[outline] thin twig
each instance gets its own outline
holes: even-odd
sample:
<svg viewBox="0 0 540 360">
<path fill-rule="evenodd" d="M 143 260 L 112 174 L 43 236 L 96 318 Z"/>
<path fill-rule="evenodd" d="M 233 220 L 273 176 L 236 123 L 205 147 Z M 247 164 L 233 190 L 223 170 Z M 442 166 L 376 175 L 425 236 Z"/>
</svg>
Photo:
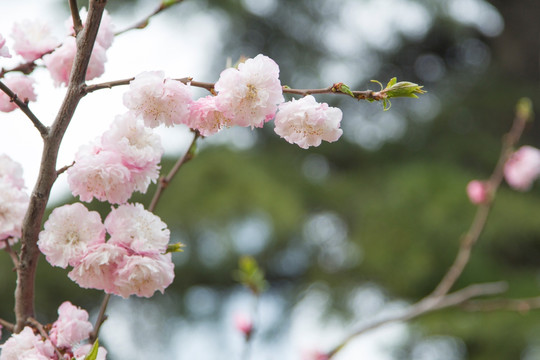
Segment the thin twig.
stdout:
<svg viewBox="0 0 540 360">
<path fill-rule="evenodd" d="M 95 323 L 94 328 L 90 335 L 89 339 L 90 343 L 94 343 L 97 338 L 99 334 L 99 331 L 102 325 L 106 320 L 107 319 L 107 315 L 105 314 L 111 294 L 105 294 L 104 298 L 102 302 L 98 316 Z"/>
<path fill-rule="evenodd" d="M 83 28 L 83 26 L 79 13 L 79 8 L 78 10 L 77 0 L 69 0 L 69 4 L 71 13 L 71 16 L 73 20 L 73 27 L 76 37 Z"/>
<path fill-rule="evenodd" d="M 27 75 L 33 72 L 37 65 L 36 65 L 35 61 L 30 61 L 32 62 L 28 62 L 17 65 L 11 68 L 6 69 L 2 68 L 0 70 L 0 78 L 3 78 L 6 73 L 13 72 L 20 72 Z"/>
<path fill-rule="evenodd" d="M 5 242 L 5 246 L 4 251 L 6 251 L 9 255 L 11 258 L 15 268 L 15 271 L 19 265 L 19 258 L 17 254 L 13 249 L 8 241 L 12 238 L 8 238 L 3 240 Z"/>
<path fill-rule="evenodd" d="M 35 318 L 31 317 L 30 316 L 27 320 L 28 323 L 34 326 L 45 339 L 49 340 L 49 341 L 52 345 L 59 359 L 63 359 L 63 356 L 59 349 L 56 346 L 50 339 L 48 334 L 45 330 L 42 324 L 38 322 Z"/>
<path fill-rule="evenodd" d="M 466 311 L 482 311 L 487 312 L 504 310 L 511 311 L 516 311 L 521 313 L 525 313 L 531 310 L 540 308 L 540 296 L 537 297 L 520 299 L 496 299 L 467 301 L 459 306 Z"/>
<path fill-rule="evenodd" d="M 14 332 L 15 324 L 9 322 L 1 318 L 0 319 L 0 326 L 5 329 L 9 331 L 10 332 Z"/>
<path fill-rule="evenodd" d="M 390 316 L 384 318 L 362 326 L 352 333 L 336 347 L 326 354 L 328 359 L 336 355 L 339 351 L 353 339 L 360 335 L 390 323 L 406 321 L 413 319 L 425 314 L 438 310 L 455 306 L 464 303 L 470 299 L 481 296 L 492 295 L 499 294 L 507 290 L 508 286 L 505 282 L 492 282 L 494 283 L 473 284 L 453 293 L 448 294 L 438 298 L 429 298 L 427 297 L 412 305 L 398 314 Z"/>
<path fill-rule="evenodd" d="M 0 80 L 0 89 L 9 96 L 11 101 L 15 103 L 32 122 L 38 130 L 44 139 L 48 134 L 49 130 L 33 113 L 29 108 L 27 103 L 27 99 L 23 101 L 7 86 Z"/>
<path fill-rule="evenodd" d="M 163 0 L 162 2 L 158 8 L 157 8 L 150 14 L 143 19 L 125 29 L 114 34 L 116 35 L 120 35 L 126 32 L 137 29 L 143 29 L 148 25 L 151 18 L 156 15 L 165 10 L 173 5 L 181 3 L 184 0 L 177 0 L 173 2 L 169 2 L 165 3 Z"/>
<path fill-rule="evenodd" d="M 64 166 L 56 171 L 57 176 L 58 176 L 66 171 L 75 164 L 75 161 L 73 161 L 72 164 Z"/>
<path fill-rule="evenodd" d="M 153 212 L 160 198 L 162 193 L 182 166 L 189 161 L 194 157 L 194 153 L 196 142 L 200 135 L 197 131 L 195 133 L 189 147 L 184 155 L 178 160 L 170 171 L 166 176 L 159 179 L 157 188 L 153 198 L 147 210 Z"/>
<path fill-rule="evenodd" d="M 518 114 L 515 118 L 511 129 L 503 138 L 502 147 L 500 155 L 496 166 L 487 183 L 490 192 L 489 201 L 485 204 L 479 205 L 473 221 L 468 231 L 462 239 L 457 255 L 452 265 L 434 290 L 429 296 L 436 297 L 446 294 L 455 283 L 462 273 L 470 258 L 471 252 L 473 247 L 478 240 L 485 226 L 489 214 L 498 188 L 503 178 L 504 169 L 504 165 L 512 153 L 513 148 L 518 141 L 522 134 L 528 119 Z"/>
</svg>

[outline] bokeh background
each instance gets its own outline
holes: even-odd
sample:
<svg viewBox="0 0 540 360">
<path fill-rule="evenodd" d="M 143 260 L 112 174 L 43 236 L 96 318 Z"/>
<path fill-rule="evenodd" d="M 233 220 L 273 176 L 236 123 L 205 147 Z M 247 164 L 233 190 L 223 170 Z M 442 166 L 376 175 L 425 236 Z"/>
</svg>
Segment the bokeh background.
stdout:
<svg viewBox="0 0 540 360">
<path fill-rule="evenodd" d="M 255 299 L 232 276 L 241 255 L 253 255 L 265 271 L 270 287 L 259 300 L 255 337 L 250 350 L 250 359 L 300 359 L 312 350 L 328 350 L 360 324 L 399 309 L 431 292 L 453 260 L 462 234 L 467 230 L 476 209 L 468 201 L 464 190 L 468 180 L 488 178 L 498 158 L 502 135 L 510 128 L 516 101 L 525 95 L 540 105 L 540 3 L 535 0 L 200 0 L 187 0 L 152 19 L 146 29 L 119 35 L 108 53 L 107 73 L 95 82 L 131 77 L 145 70 L 165 70 L 170 77 L 191 76 L 200 81 L 215 81 L 226 64 L 243 56 L 268 55 L 280 65 L 282 83 L 295 88 L 320 88 L 342 81 L 354 89 L 377 89 L 371 78 L 386 83 L 391 77 L 423 84 L 428 92 L 419 99 L 396 99 L 385 113 L 380 104 L 361 103 L 344 96 L 318 96 L 318 100 L 344 109 L 343 136 L 338 142 L 303 151 L 274 135 L 271 122 L 263 129 L 230 129 L 199 142 L 197 157 L 182 169 L 155 210 L 172 231 L 172 241 L 186 244 L 185 253 L 175 254 L 176 278 L 165 294 L 148 299 L 112 299 L 101 339 L 112 359 L 240 359 L 243 347 L 242 335 L 234 328 L 234 314 L 252 312 Z M 540 312 L 470 312 L 454 309 L 435 313 L 404 324 L 392 324 L 354 341 L 335 359 L 479 359 L 540 359 Z M 486 228 L 456 289 L 473 283 L 506 280 L 510 286 L 507 297 L 528 297 L 540 294 L 540 191 L 538 184 L 529 192 L 517 193 L 503 184 Z M 82 102 L 64 143 L 58 166 L 70 163 L 78 146 L 103 132 L 115 115 L 123 112 L 120 88 L 94 93 Z M 66 299 L 95 313 L 103 295 L 98 291 L 80 289 L 66 277 L 67 270 L 52 268 L 42 259 L 38 267 L 36 306 L 41 322 L 54 322 L 58 305 Z M 14 114 L 0 116 L 2 150 L 24 164 L 30 190 L 36 175 L 40 152 L 39 137 L 25 118 Z M 66 1 L 51 0 L 13 3 L 2 10 L 0 32 L 7 38 L 11 22 L 23 17 L 49 19 L 60 35 L 69 12 Z M 136 22 L 159 5 L 158 0 L 115 1 L 107 5 L 118 31 Z M 51 122 L 65 89 L 50 89 L 52 83 L 45 69 L 36 70 L 40 103 L 32 107 L 45 123 Z M 12 320 L 14 277 L 8 255 L 0 252 L 0 317 Z M 188 130 L 180 128 L 161 133 L 168 152 L 161 165 L 166 172 L 187 147 Z M 530 123 L 520 143 L 540 147 L 540 127 Z M 60 178 L 51 206 L 73 201 Z M 92 202 L 91 207 L 106 214 L 110 206 Z M 134 200 L 149 205 L 150 196 L 135 195 Z M 17 143 L 9 143 L 16 133 Z"/>
</svg>

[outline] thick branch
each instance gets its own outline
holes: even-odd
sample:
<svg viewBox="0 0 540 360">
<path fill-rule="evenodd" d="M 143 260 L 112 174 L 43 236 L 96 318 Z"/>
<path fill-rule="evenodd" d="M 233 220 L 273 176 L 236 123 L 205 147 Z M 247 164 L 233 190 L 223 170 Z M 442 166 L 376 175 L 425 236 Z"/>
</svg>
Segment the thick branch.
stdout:
<svg viewBox="0 0 540 360">
<path fill-rule="evenodd" d="M 17 272 L 17 284 L 15 294 L 16 333 L 21 331 L 29 319 L 34 317 L 34 281 L 39 252 L 37 245 L 38 236 L 51 189 L 57 176 L 56 171 L 56 162 L 61 141 L 66 130 L 74 114 L 76 108 L 83 95 L 81 90 L 85 80 L 85 75 L 104 9 L 106 4 L 106 0 L 90 0 L 89 10 L 85 27 L 77 37 L 77 51 L 74 61 L 66 94 L 55 120 L 45 138 L 40 169 L 37 181 L 31 196 L 28 210 L 23 223 L 23 234 L 21 240 L 20 262 Z"/>
<path fill-rule="evenodd" d="M 0 89 L 9 96 L 11 101 L 15 103 L 32 122 L 38 130 L 43 138 L 47 136 L 49 130 L 33 113 L 29 108 L 27 104 L 27 99 L 23 101 L 8 87 L 0 80 Z"/>
</svg>

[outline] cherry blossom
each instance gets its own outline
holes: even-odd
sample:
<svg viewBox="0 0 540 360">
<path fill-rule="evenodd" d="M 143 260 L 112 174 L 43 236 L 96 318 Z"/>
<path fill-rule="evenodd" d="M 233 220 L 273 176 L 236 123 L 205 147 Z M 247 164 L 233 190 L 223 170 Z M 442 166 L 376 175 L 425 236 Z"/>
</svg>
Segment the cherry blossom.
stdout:
<svg viewBox="0 0 540 360">
<path fill-rule="evenodd" d="M 117 116 L 110 129 L 102 135 L 101 142 L 103 148 L 121 154 L 123 165 L 127 167 L 130 172 L 132 181 L 134 182 L 135 190 L 142 192 L 146 192 L 150 182 L 155 182 L 159 176 L 159 163 L 163 153 L 163 149 L 159 135 L 143 125 L 142 121 L 137 119 L 132 112 L 125 113 L 127 114 Z"/>
<path fill-rule="evenodd" d="M 270 120 L 274 117 L 278 105 L 284 101 L 281 84 L 279 78 L 279 67 L 273 60 L 266 56 L 259 54 L 255 58 L 247 60 L 243 63 L 239 64 L 238 69 L 230 68 L 223 71 L 215 85 L 215 90 L 219 92 L 215 100 L 217 108 L 227 118 L 231 118 L 233 125 L 257 127 L 262 127 L 264 123 Z"/>
<path fill-rule="evenodd" d="M 76 52 L 76 41 L 74 37 L 69 37 L 64 40 L 61 46 L 57 48 L 50 54 L 43 56 L 43 60 L 53 79 L 55 86 L 66 85 L 68 84 L 71 71 Z M 106 51 L 103 47 L 96 43 L 93 48 L 90 59 L 85 78 L 87 80 L 91 80 L 102 75 L 106 69 L 104 65 L 107 60 Z"/>
<path fill-rule="evenodd" d="M 317 103 L 313 96 L 309 95 L 298 100 L 294 99 L 292 101 L 281 104 L 275 119 L 275 132 L 290 143 L 294 143 L 305 149 L 311 146 L 319 146 L 323 140 L 330 142 L 338 141 L 343 132 L 339 127 L 342 117 L 342 113 L 340 109 L 328 106 L 326 103 Z"/>
<path fill-rule="evenodd" d="M 87 311 L 75 306 L 70 301 L 66 301 L 61 304 L 58 310 L 59 317 L 53 324 L 49 335 L 52 342 L 59 348 L 71 348 L 75 345 L 89 338 L 89 334 L 93 329 L 93 325 L 88 320 L 89 316 Z"/>
<path fill-rule="evenodd" d="M 75 164 L 67 170 L 68 178 L 68 183 L 74 196 L 79 196 L 81 201 L 89 202 L 94 198 L 103 201 L 108 201 L 114 204 L 124 203 L 128 200 L 135 189 L 136 184 L 132 180 L 131 171 L 123 162 L 122 155 L 115 151 L 107 150 L 102 148 L 98 141 L 91 144 L 85 145 L 81 147 L 75 156 Z"/>
<path fill-rule="evenodd" d="M 467 185 L 466 189 L 469 199 L 472 203 L 476 205 L 486 203 L 489 198 L 488 184 L 486 182 L 477 180 L 471 180 Z"/>
<path fill-rule="evenodd" d="M 159 291 L 163 293 L 165 288 L 171 284 L 174 278 L 174 266 L 171 260 L 171 253 L 164 255 L 158 255 L 153 257 L 136 255 L 125 257 L 123 263 L 119 264 L 115 284 L 118 291 L 116 294 L 126 298 L 133 294 L 142 297 L 151 297 L 155 291 Z"/>
<path fill-rule="evenodd" d="M 0 360 L 19 360 L 23 359 L 34 360 L 49 360 L 55 358 L 54 348 L 50 341 L 48 340 L 43 341 L 39 335 L 35 335 L 33 329 L 27 326 L 20 333 L 12 335 L 2 346 L 2 350 L 0 354 Z"/>
<path fill-rule="evenodd" d="M 234 324 L 237 330 L 243 334 L 246 338 L 250 336 L 253 330 L 253 323 L 250 317 L 244 313 L 236 313 L 234 317 Z"/>
<path fill-rule="evenodd" d="M 165 77 L 163 72 L 159 71 L 152 72 L 144 72 L 138 75 L 130 82 L 129 91 L 124 94 L 123 99 L 124 105 L 138 116 L 142 117 L 146 126 L 154 128 L 162 124 L 168 127 L 178 124 L 186 124 L 189 120 L 191 103 L 193 102 L 189 86 L 177 81 Z"/>
<path fill-rule="evenodd" d="M 5 57 L 10 58 L 11 56 L 11 55 L 6 45 L 5 47 L 6 40 L 0 33 L 0 57 Z"/>
<path fill-rule="evenodd" d="M 20 75 L 15 75 L 7 77 L 3 80 L 4 84 L 12 90 L 16 94 L 18 98 L 25 102 L 30 101 L 34 101 L 38 98 L 34 90 L 34 80 L 26 76 Z M 0 111 L 5 112 L 10 112 L 18 108 L 18 105 L 14 102 L 12 102 L 9 96 L 5 92 L 0 92 Z"/>
<path fill-rule="evenodd" d="M 6 246 L 5 239 L 9 239 L 10 245 L 14 244 L 16 240 L 14 239 L 21 237 L 22 229 L 22 223 L 29 204 L 29 198 L 25 191 L 14 186 L 4 179 L 0 179 L 0 249 L 2 249 Z"/>
<path fill-rule="evenodd" d="M 533 183 L 540 175 L 540 150 L 530 146 L 523 146 L 512 154 L 505 164 L 504 169 L 504 176 L 507 183 L 514 189 L 521 191 L 525 191 L 530 189 Z"/>
<path fill-rule="evenodd" d="M 105 220 L 105 226 L 111 237 L 108 243 L 122 246 L 137 254 L 158 254 L 166 252 L 170 237 L 170 232 L 167 228 L 167 226 L 159 217 L 148 211 L 140 204 L 127 204 L 119 206 L 117 209 L 112 210 Z"/>
<path fill-rule="evenodd" d="M 0 154 L 0 181 L 4 181 L 19 189 L 25 188 L 24 187 L 23 170 L 21 165 L 13 160 L 6 154 Z"/>
<path fill-rule="evenodd" d="M 44 225 L 44 229 L 39 235 L 38 245 L 41 252 L 45 255 L 47 260 L 51 265 L 65 268 L 68 264 L 74 266 L 86 252 L 89 246 L 105 242 L 105 228 L 101 221 L 100 215 L 94 211 L 88 211 L 85 206 L 80 203 L 71 204 L 55 208 Z"/>
<path fill-rule="evenodd" d="M 13 50 L 18 54 L 22 56 L 26 61 L 31 62 L 39 58 L 45 54 L 55 49 L 61 42 L 52 34 L 50 26 L 40 20 L 23 20 L 22 22 L 14 23 L 11 34 L 14 41 Z"/>
<path fill-rule="evenodd" d="M 107 243 L 92 245 L 86 253 L 68 274 L 68 277 L 75 282 L 82 288 L 91 288 L 103 290 L 108 293 L 118 293 L 115 285 L 116 273 L 118 266 L 128 254 L 127 250 L 119 246 Z"/>
<path fill-rule="evenodd" d="M 191 128 L 199 131 L 202 136 L 209 136 L 219 132 L 222 128 L 230 126 L 232 125 L 231 119 L 224 116 L 222 112 L 217 109 L 216 102 L 216 97 L 212 95 L 208 95 L 208 96 L 200 98 L 193 103 L 192 103 L 190 108 L 191 112 L 189 122 L 186 124 Z"/>
</svg>

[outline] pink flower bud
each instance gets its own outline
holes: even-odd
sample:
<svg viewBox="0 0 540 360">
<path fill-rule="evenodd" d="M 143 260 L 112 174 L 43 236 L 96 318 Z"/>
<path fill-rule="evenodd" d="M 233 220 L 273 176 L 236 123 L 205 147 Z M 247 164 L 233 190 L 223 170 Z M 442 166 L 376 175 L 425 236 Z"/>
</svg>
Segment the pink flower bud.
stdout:
<svg viewBox="0 0 540 360">
<path fill-rule="evenodd" d="M 237 313 L 234 318 L 234 322 L 236 329 L 242 333 L 247 338 L 250 336 L 253 330 L 253 323 L 250 317 L 243 313 Z"/>
<path fill-rule="evenodd" d="M 473 180 L 468 183 L 466 189 L 470 202 L 476 205 L 486 203 L 489 197 L 488 184 L 485 182 L 477 180 Z"/>
</svg>

